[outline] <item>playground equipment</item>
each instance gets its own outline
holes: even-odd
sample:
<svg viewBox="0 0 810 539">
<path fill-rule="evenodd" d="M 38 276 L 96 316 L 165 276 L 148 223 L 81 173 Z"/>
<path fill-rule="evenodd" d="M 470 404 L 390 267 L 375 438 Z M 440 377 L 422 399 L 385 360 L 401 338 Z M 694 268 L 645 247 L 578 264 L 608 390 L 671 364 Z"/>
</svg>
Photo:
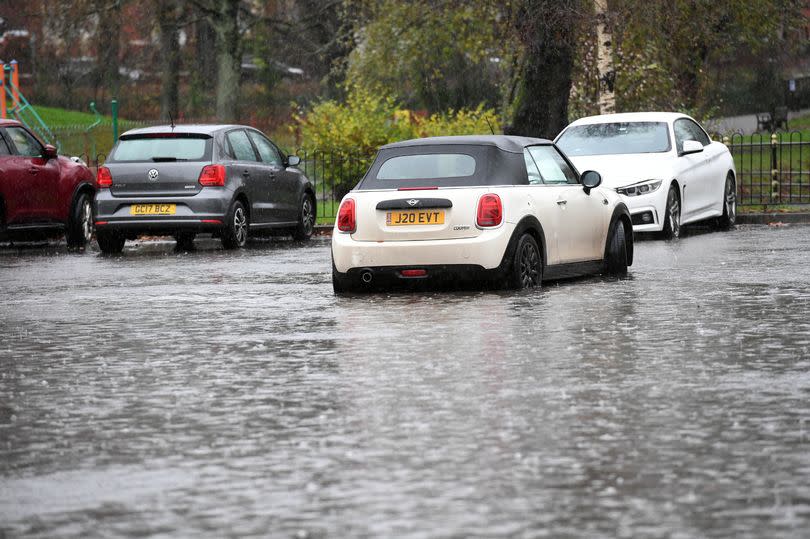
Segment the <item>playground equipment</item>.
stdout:
<svg viewBox="0 0 810 539">
<path fill-rule="evenodd" d="M 58 142 L 54 135 L 25 97 L 20 90 L 19 81 L 19 66 L 17 61 L 13 60 L 7 65 L 0 59 L 0 98 L 0 118 L 6 118 L 13 117 L 33 131 L 46 143 L 58 146 Z M 10 99 L 10 107 L 8 102 Z"/>
</svg>

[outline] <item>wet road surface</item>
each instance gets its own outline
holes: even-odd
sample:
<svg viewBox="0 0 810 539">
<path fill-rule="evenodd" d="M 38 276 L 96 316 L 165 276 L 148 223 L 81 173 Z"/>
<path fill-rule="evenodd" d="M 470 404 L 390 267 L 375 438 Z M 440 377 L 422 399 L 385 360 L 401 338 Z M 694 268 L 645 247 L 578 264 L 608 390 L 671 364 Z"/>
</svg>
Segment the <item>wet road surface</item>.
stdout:
<svg viewBox="0 0 810 539">
<path fill-rule="evenodd" d="M 282 241 L 260 243 L 238 253 L 222 251 L 216 242 L 200 242 L 196 252 L 176 254 L 170 241 L 128 246 L 121 258 L 67 253 L 61 246 L 0 250 L 0 537 L 674 537 L 809 537 L 810 507 L 810 227 L 742 227 L 730 233 L 699 233 L 676 242 L 640 241 L 629 279 L 588 278 L 551 285 L 538 292 L 431 292 L 337 298 L 331 292 L 328 240 L 318 239 L 303 247 Z"/>
</svg>

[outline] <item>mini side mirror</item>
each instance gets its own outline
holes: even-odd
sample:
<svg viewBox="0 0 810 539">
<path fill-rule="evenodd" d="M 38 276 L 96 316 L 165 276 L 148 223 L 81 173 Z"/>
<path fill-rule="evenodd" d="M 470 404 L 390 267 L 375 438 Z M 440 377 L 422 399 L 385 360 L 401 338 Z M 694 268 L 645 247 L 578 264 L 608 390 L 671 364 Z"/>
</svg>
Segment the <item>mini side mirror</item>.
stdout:
<svg viewBox="0 0 810 539">
<path fill-rule="evenodd" d="M 287 161 L 287 165 L 290 166 L 295 166 L 299 165 L 301 160 L 298 156 L 290 155 L 292 156 L 288 156 Z"/>
<path fill-rule="evenodd" d="M 680 153 L 681 156 L 689 154 L 698 153 L 703 151 L 704 149 L 703 145 L 699 141 L 693 140 L 687 140 L 683 142 L 682 149 Z"/>
<path fill-rule="evenodd" d="M 590 193 L 590 190 L 601 185 L 602 180 L 601 176 L 598 172 L 591 170 L 584 172 L 581 176 L 581 182 L 583 186 L 584 191 L 588 194 Z"/>
<path fill-rule="evenodd" d="M 57 157 L 57 150 L 55 146 L 49 144 L 44 146 L 42 157 L 46 159 L 52 159 Z"/>
</svg>

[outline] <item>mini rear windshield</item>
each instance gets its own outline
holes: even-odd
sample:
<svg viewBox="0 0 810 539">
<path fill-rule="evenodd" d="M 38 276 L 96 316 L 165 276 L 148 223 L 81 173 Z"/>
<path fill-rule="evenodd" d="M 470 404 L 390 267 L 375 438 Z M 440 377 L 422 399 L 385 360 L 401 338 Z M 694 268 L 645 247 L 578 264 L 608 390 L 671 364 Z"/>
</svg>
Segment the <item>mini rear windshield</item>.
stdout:
<svg viewBox="0 0 810 539">
<path fill-rule="evenodd" d="M 668 152 L 671 148 L 668 126 L 663 122 L 615 122 L 573 126 L 567 129 L 557 141 L 557 146 L 570 157 L 593 155 L 607 155 Z"/>
<path fill-rule="evenodd" d="M 522 155 L 504 151 L 492 145 L 419 145 L 388 148 L 380 150 L 374 162 L 357 188 L 362 189 L 395 189 L 405 187 L 449 187 L 523 184 L 528 183 Z"/>
<path fill-rule="evenodd" d="M 207 135 L 181 134 L 149 134 L 122 137 L 109 159 L 111 161 L 144 162 L 205 161 L 211 160 L 212 146 L 212 138 Z"/>
<path fill-rule="evenodd" d="M 476 164 L 475 160 L 471 155 L 445 153 L 447 154 L 434 154 L 412 155 L 394 157 L 384 162 L 377 173 L 377 180 L 404 180 L 424 178 L 451 178 L 472 176 L 475 172 Z"/>
</svg>

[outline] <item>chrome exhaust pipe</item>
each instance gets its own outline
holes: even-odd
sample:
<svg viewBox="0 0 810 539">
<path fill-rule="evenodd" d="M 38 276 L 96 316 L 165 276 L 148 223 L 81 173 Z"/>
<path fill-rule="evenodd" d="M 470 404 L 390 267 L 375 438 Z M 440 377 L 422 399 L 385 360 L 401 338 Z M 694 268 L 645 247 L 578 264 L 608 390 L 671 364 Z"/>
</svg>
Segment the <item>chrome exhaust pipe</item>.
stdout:
<svg viewBox="0 0 810 539">
<path fill-rule="evenodd" d="M 373 278 L 373 274 L 370 270 L 366 270 L 361 273 L 361 278 L 363 282 L 367 284 L 372 282 Z"/>
</svg>

